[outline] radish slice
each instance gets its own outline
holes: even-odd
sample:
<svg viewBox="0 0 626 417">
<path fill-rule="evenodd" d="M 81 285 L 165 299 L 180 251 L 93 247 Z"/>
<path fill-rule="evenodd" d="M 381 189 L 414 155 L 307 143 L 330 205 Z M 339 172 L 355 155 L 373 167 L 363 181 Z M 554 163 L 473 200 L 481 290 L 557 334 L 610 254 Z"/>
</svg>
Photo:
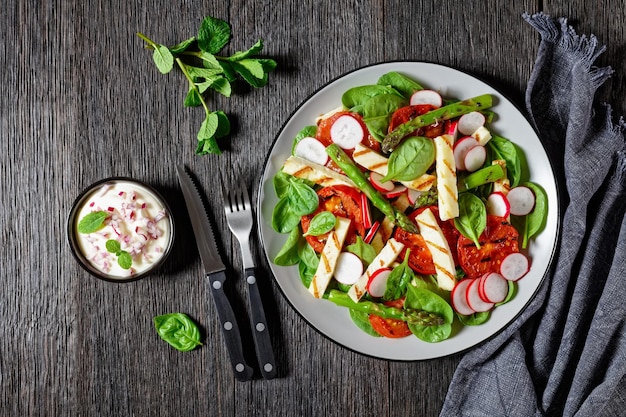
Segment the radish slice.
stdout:
<svg viewBox="0 0 626 417">
<path fill-rule="evenodd" d="M 433 90 L 420 90 L 413 93 L 410 99 L 410 105 L 421 105 L 426 104 L 431 105 L 436 108 L 442 107 L 443 100 L 440 94 Z"/>
<path fill-rule="evenodd" d="M 325 150 L 325 146 L 321 142 L 315 138 L 311 137 L 305 137 L 300 140 L 295 146 L 294 151 L 294 155 L 318 164 L 322 165 L 326 164 L 329 158 Z"/>
<path fill-rule="evenodd" d="M 392 270 L 389 268 L 382 268 L 375 271 L 370 277 L 367 286 L 367 290 L 370 295 L 374 297 L 378 298 L 383 296 L 386 290 L 387 282 Z"/>
<path fill-rule="evenodd" d="M 446 134 L 447 134 L 453 137 L 453 140 L 457 141 L 456 140 L 458 136 L 458 122 L 459 121 L 455 120 L 454 121 L 450 121 Z"/>
<path fill-rule="evenodd" d="M 369 179 L 373 186 L 379 191 L 384 193 L 391 191 L 395 188 L 395 184 L 391 181 L 380 182 L 383 177 L 382 175 L 372 171 L 369 176 Z"/>
<path fill-rule="evenodd" d="M 414 190 L 416 189 L 407 188 L 407 196 L 408 200 L 411 205 L 415 205 L 419 197 L 423 195 L 423 191 Z"/>
<path fill-rule="evenodd" d="M 330 134 L 331 140 L 343 149 L 352 149 L 364 139 L 365 135 L 364 129 L 360 121 L 351 115 L 345 115 L 341 116 L 334 121 L 330 129 Z"/>
<path fill-rule="evenodd" d="M 512 281 L 516 281 L 520 279 L 527 274 L 530 268 L 530 262 L 529 258 L 525 255 L 519 252 L 515 252 L 508 255 L 502 260 L 500 267 L 500 274 L 506 279 Z"/>
<path fill-rule="evenodd" d="M 463 115 L 459 118 L 458 123 L 458 129 L 461 134 L 466 135 L 470 135 L 472 134 L 485 124 L 486 119 L 484 115 L 478 111 L 474 111 Z"/>
<path fill-rule="evenodd" d="M 474 138 L 470 136 L 464 136 L 458 140 L 455 144 L 453 148 L 453 152 L 455 161 L 456 169 L 459 170 L 465 170 L 465 157 L 467 152 L 472 148 L 478 145 L 478 141 Z"/>
<path fill-rule="evenodd" d="M 486 150 L 484 146 L 478 145 L 469 149 L 466 153 L 464 159 L 464 164 L 466 171 L 473 172 L 480 168 L 484 163 L 486 159 Z"/>
<path fill-rule="evenodd" d="M 493 307 L 495 303 L 490 302 L 486 302 L 479 296 L 478 286 L 480 282 L 479 278 L 473 280 L 468 286 L 466 290 L 466 295 L 467 303 L 470 308 L 476 312 L 485 312 L 489 310 Z"/>
<path fill-rule="evenodd" d="M 467 286 L 473 282 L 473 279 L 465 279 L 458 282 L 452 290 L 451 293 L 451 303 L 454 310 L 458 313 L 462 315 L 472 315 L 475 311 L 468 305 L 466 296 Z"/>
<path fill-rule="evenodd" d="M 362 220 L 364 227 L 368 229 L 371 228 L 372 224 L 371 209 L 370 211 L 369 201 L 365 193 L 360 193 L 361 199 L 361 206 Z"/>
<path fill-rule="evenodd" d="M 340 283 L 348 285 L 354 284 L 360 277 L 363 273 L 363 264 L 360 258 L 356 255 L 350 252 L 341 252 L 338 257 L 336 267 L 334 273 L 334 278 Z"/>
<path fill-rule="evenodd" d="M 363 239 L 365 243 L 366 243 L 370 244 L 372 241 L 381 224 L 378 220 L 373 223 L 373 224 Z"/>
<path fill-rule="evenodd" d="M 512 188 L 507 195 L 508 200 L 510 205 L 510 210 L 511 214 L 518 216 L 523 216 L 529 214 L 533 210 L 535 203 L 535 196 L 533 192 L 530 188 L 523 186 L 517 186 L 519 187 Z"/>
<path fill-rule="evenodd" d="M 407 191 L 407 187 L 403 185 L 396 185 L 393 190 L 384 193 L 384 196 L 388 198 L 393 198 L 398 197 Z"/>
<path fill-rule="evenodd" d="M 501 192 L 498 191 L 491 193 L 487 199 L 486 207 L 487 213 L 493 215 L 501 217 L 508 217 L 510 213 L 510 205 L 508 200 L 506 196 Z"/>
<path fill-rule="evenodd" d="M 490 303 L 498 303 L 505 300 L 509 290 L 508 281 L 500 274 L 494 272 L 483 275 L 479 280 L 479 294 L 484 301 Z"/>
</svg>

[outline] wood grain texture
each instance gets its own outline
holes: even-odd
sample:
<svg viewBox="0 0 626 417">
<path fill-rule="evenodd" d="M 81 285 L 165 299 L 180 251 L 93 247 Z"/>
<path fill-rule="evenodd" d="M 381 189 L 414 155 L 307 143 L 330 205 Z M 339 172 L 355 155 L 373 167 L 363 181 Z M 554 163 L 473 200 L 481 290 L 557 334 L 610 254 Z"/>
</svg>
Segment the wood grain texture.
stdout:
<svg viewBox="0 0 626 417">
<path fill-rule="evenodd" d="M 229 272 L 237 276 L 242 266 L 238 247 L 228 231 L 222 212 L 219 185 L 243 175 L 254 194 L 268 149 L 289 114 L 313 92 L 340 75 L 365 65 L 392 60 L 426 60 L 452 66 L 491 82 L 523 107 L 524 90 L 538 48 L 538 35 L 521 19 L 522 12 L 544 9 L 551 14 L 570 16 L 583 32 L 593 32 L 609 47 L 600 62 L 618 69 L 604 95 L 622 115 L 624 109 L 624 15 L 612 12 L 622 4 L 611 0 L 599 8 L 580 1 L 521 1 L 509 8 L 494 0 L 472 2 L 375 0 L 230 1 L 201 3 L 184 0 L 133 2 L 119 0 L 63 1 L 8 0 L 0 10 L 0 137 L 0 227 L 3 288 L 0 293 L 0 414 L 34 416 L 249 416 L 438 415 L 460 355 L 416 363 L 388 362 L 358 355 L 321 336 L 292 309 L 273 282 L 260 247 L 253 247 L 260 265 L 259 273 L 279 369 L 278 379 L 237 383 L 233 378 L 175 174 L 175 164 L 186 163 L 197 176 L 207 197 L 224 253 L 229 253 Z M 66 233 L 67 215 L 76 196 L 92 182 L 111 175 L 129 176 L 149 182 L 166 196 L 177 224 L 176 248 L 164 267 L 153 276 L 131 284 L 115 285 L 91 278 L 72 260 Z M 228 52 L 250 47 L 259 37 L 265 40 L 264 53 L 280 62 L 267 87 L 244 91 L 228 99 L 212 95 L 209 105 L 227 112 L 234 128 L 221 156 L 195 157 L 196 133 L 202 119 L 201 110 L 182 107 L 187 83 L 179 73 L 160 75 L 136 34 L 137 30 L 168 45 L 194 34 L 202 18 L 209 14 L 230 21 L 234 33 Z M 153 329 L 152 317 L 174 311 L 186 312 L 200 324 L 205 345 L 183 355 L 162 342 Z M 235 279 L 225 288 L 241 318 L 240 325 L 247 330 L 244 282 Z M 252 341 L 247 339 L 247 354 L 254 363 Z"/>
</svg>

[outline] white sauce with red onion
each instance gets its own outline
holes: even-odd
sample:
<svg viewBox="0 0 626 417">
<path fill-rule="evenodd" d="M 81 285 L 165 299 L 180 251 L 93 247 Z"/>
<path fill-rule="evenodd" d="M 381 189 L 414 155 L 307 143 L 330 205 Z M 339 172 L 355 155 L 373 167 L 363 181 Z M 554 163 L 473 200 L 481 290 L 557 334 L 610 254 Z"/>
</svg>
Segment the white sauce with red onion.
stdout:
<svg viewBox="0 0 626 417">
<path fill-rule="evenodd" d="M 136 183 L 121 181 L 117 181 L 104 184 L 93 191 L 77 214 L 76 225 L 83 217 L 92 212 L 103 211 L 108 214 L 102 229 L 88 234 L 76 233 L 77 242 L 87 260 L 101 272 L 114 277 L 130 277 L 146 270 L 165 255 L 171 234 L 169 215 L 163 205 L 151 191 Z M 132 258 L 132 265 L 130 269 L 124 269 L 119 266 L 116 255 L 107 251 L 105 244 L 110 239 L 118 240 L 122 250 L 128 252 Z"/>
</svg>

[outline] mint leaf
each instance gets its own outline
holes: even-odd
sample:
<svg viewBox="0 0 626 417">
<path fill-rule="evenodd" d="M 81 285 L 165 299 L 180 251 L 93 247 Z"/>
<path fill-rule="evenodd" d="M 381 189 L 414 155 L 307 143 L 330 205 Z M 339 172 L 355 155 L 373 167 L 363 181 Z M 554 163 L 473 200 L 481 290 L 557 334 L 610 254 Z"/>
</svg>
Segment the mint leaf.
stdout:
<svg viewBox="0 0 626 417">
<path fill-rule="evenodd" d="M 227 60 L 231 61 L 236 61 L 247 58 L 252 55 L 258 54 L 262 50 L 263 46 L 263 41 L 258 39 L 257 43 L 247 50 L 245 51 L 240 51 L 236 52 Z"/>
<path fill-rule="evenodd" d="M 107 213 L 103 211 L 96 211 L 88 214 L 79 221 L 78 226 L 78 232 L 84 234 L 91 233 L 100 230 L 104 226 L 104 222 L 107 217 Z"/>
<path fill-rule="evenodd" d="M 175 55 L 179 54 L 185 51 L 191 47 L 194 43 L 196 40 L 195 36 L 190 38 L 173 46 L 169 47 L 170 52 Z"/>
<path fill-rule="evenodd" d="M 160 337 L 174 348 L 182 352 L 189 351 L 202 344 L 200 341 L 200 333 L 196 324 L 184 313 L 172 313 L 155 317 L 153 319 L 156 330 Z"/>
<path fill-rule="evenodd" d="M 165 74 L 171 71 L 173 67 L 174 60 L 174 56 L 166 46 L 162 45 L 156 45 L 153 54 L 153 59 L 158 69 L 161 73 Z"/>
<path fill-rule="evenodd" d="M 117 254 L 121 251 L 121 247 L 120 243 L 116 240 L 112 239 L 110 239 L 105 242 L 105 246 L 108 252 L 115 254 Z"/>
<path fill-rule="evenodd" d="M 231 34 L 230 25 L 226 22 L 220 19 L 209 16 L 203 20 L 197 37 L 199 50 L 212 54 L 216 54 L 222 50 L 229 42 Z"/>
<path fill-rule="evenodd" d="M 118 263 L 120 267 L 127 270 L 128 268 L 129 270 L 132 265 L 132 258 L 131 256 L 128 252 L 122 251 L 118 254 Z"/>
</svg>

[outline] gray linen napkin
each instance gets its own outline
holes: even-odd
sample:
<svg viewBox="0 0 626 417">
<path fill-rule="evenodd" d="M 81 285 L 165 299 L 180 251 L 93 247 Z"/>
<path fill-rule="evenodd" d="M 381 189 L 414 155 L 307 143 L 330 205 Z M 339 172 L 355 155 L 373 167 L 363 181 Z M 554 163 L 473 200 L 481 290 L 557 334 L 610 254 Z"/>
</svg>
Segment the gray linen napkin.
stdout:
<svg viewBox="0 0 626 417">
<path fill-rule="evenodd" d="M 535 65 L 527 87 L 525 105 L 553 164 L 559 184 L 561 215 L 560 243 L 553 266 L 544 280 L 538 293 L 523 313 L 497 336 L 470 351 L 462 358 L 453 378 L 440 417 L 507 416 L 626 416 L 626 219 L 626 155 L 624 137 L 626 126 L 622 118 L 614 124 L 609 105 L 594 105 L 594 94 L 612 73 L 611 68 L 593 68 L 593 62 L 604 50 L 593 36 L 578 36 L 563 18 L 555 20 L 542 13 L 531 15 L 524 14 L 524 19 L 541 34 L 541 41 Z"/>
</svg>

